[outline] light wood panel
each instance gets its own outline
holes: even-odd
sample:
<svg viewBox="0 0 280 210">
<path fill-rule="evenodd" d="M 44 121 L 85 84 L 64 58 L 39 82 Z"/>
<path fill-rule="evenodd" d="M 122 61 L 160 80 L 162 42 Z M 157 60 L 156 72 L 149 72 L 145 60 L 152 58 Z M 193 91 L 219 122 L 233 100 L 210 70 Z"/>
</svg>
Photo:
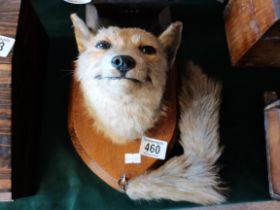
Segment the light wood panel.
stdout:
<svg viewBox="0 0 280 210">
<path fill-rule="evenodd" d="M 12 174 L 11 165 L 11 117 L 12 113 L 11 109 L 12 103 L 11 104 L 12 66 L 12 53 L 10 53 L 8 57 L 4 58 L 0 57 L 0 201 L 11 200 L 12 198 L 12 189 L 11 172 Z M 11 37 L 15 38 L 16 34 L 21 0 L 0 0 L 0 35 Z"/>
</svg>

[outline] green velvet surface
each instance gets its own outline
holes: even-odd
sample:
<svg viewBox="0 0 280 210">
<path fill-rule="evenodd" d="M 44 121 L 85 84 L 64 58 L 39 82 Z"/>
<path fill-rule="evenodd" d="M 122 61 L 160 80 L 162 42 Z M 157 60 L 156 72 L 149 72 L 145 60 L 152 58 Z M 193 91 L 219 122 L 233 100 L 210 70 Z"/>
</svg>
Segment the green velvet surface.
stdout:
<svg viewBox="0 0 280 210">
<path fill-rule="evenodd" d="M 221 143 L 224 147 L 224 152 L 219 161 L 221 168 L 221 176 L 228 190 L 228 203 L 269 200 L 263 122 L 263 110 L 262 94 L 264 90 L 279 88 L 279 81 L 280 75 L 279 70 L 267 69 L 235 69 L 230 66 L 229 58 L 224 31 L 222 12 L 224 6 L 213 0 L 190 0 L 181 5 L 171 7 L 174 20 L 182 20 L 184 24 L 183 40 L 178 57 L 179 62 L 191 59 L 202 66 L 209 75 L 222 81 L 223 85 L 220 126 Z M 44 83 L 44 98 L 41 135 L 37 169 L 38 173 L 38 190 L 35 195 L 17 200 L 12 203 L 0 204 L 0 209 L 43 210 L 61 210 L 114 209 L 118 210 L 129 209 L 178 209 L 195 206 L 187 202 L 155 201 L 132 201 L 123 194 L 113 190 L 91 172 L 77 154 L 71 143 L 67 130 L 67 109 L 69 81 L 71 74 L 70 68 L 72 60 L 76 58 L 77 53 L 68 14 L 76 10 L 83 15 L 83 7 L 72 5 L 56 0 L 49 1 L 33 0 L 33 5 L 49 37 L 49 45 L 47 73 Z"/>
</svg>

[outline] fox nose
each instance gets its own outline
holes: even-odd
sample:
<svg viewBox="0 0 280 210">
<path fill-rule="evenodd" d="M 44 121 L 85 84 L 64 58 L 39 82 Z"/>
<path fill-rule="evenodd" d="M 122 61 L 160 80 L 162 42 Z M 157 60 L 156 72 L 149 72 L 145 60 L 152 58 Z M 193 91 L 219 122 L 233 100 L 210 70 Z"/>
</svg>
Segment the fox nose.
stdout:
<svg viewBox="0 0 280 210">
<path fill-rule="evenodd" d="M 111 62 L 113 66 L 114 67 L 118 70 L 123 74 L 125 74 L 130 70 L 134 68 L 136 64 L 135 60 L 130 56 L 124 55 L 120 55 L 113 57 L 113 58 Z"/>
</svg>

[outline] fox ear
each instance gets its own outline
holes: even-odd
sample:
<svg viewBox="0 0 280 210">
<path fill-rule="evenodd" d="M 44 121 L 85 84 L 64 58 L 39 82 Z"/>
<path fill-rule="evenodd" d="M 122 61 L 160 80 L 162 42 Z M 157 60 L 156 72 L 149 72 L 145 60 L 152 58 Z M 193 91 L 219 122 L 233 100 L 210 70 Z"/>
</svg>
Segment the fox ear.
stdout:
<svg viewBox="0 0 280 210">
<path fill-rule="evenodd" d="M 160 42 L 163 46 L 167 56 L 167 58 L 169 62 L 170 67 L 172 67 L 173 63 L 174 63 L 179 46 L 181 42 L 182 30 L 183 26 L 182 22 L 178 21 L 173 23 L 159 36 L 159 40 Z"/>
<path fill-rule="evenodd" d="M 70 18 L 71 18 L 74 28 L 75 37 L 79 53 L 81 53 L 85 50 L 89 43 L 90 39 L 93 35 L 85 23 L 74 13 L 75 14 L 71 14 Z"/>
<path fill-rule="evenodd" d="M 93 4 L 87 4 L 86 7 L 86 23 L 89 28 L 90 28 L 93 33 L 96 33 L 98 29 L 99 25 L 99 21 L 98 12 L 96 8 Z"/>
</svg>

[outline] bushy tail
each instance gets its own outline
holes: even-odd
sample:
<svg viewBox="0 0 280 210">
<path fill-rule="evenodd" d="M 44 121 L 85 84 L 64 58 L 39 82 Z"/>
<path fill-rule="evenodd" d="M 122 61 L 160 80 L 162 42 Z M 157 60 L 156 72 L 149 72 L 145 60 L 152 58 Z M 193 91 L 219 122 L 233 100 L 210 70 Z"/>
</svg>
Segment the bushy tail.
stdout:
<svg viewBox="0 0 280 210">
<path fill-rule="evenodd" d="M 183 76 L 183 82 L 180 97 L 181 118 L 179 123 L 181 143 L 184 149 L 184 155 L 186 155 L 191 162 L 199 160 L 213 166 L 221 154 L 221 150 L 219 146 L 219 115 L 220 101 L 221 85 L 217 82 L 210 79 L 204 74 L 202 72 L 200 68 L 192 63 L 188 63 L 187 67 L 188 71 Z"/>
<path fill-rule="evenodd" d="M 218 172 L 216 162 L 222 152 L 219 146 L 219 136 L 218 132 L 219 124 L 219 110 L 221 86 L 216 82 L 204 75 L 199 67 L 191 63 L 188 63 L 186 74 L 183 77 L 180 98 L 181 118 L 179 123 L 180 133 L 180 142 L 184 150 L 184 154 L 172 158 L 159 168 L 148 172 L 130 181 L 126 192 L 131 199 L 143 199 L 147 200 L 156 199 L 168 199 L 176 201 L 188 201 L 201 204 L 215 204 L 223 202 L 225 198 L 220 192 L 220 180 L 217 174 Z"/>
</svg>

